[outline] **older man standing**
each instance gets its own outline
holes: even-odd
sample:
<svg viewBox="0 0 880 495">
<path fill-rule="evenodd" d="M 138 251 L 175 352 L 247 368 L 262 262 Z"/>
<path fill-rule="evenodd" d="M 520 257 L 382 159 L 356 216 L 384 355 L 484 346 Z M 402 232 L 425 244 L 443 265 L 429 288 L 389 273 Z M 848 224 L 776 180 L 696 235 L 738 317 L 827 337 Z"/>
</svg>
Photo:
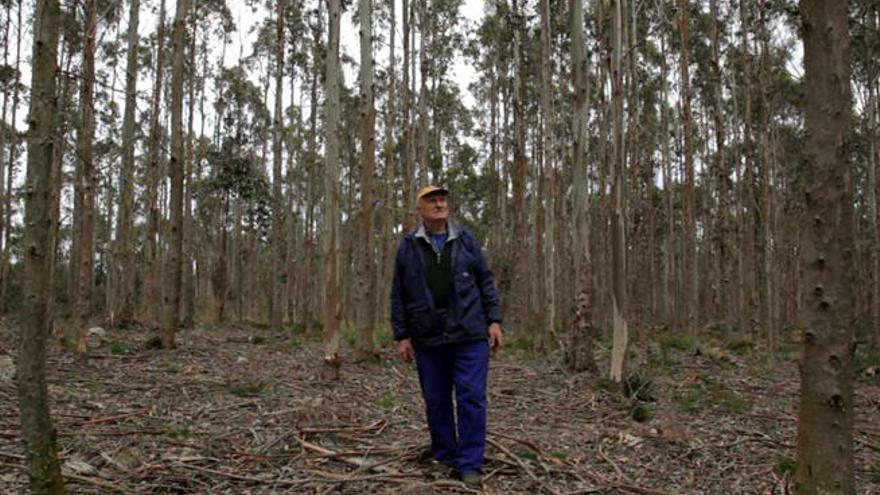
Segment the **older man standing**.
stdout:
<svg viewBox="0 0 880 495">
<path fill-rule="evenodd" d="M 398 351 L 404 361 L 416 361 L 431 437 L 431 447 L 434 458 L 454 469 L 467 485 L 480 486 L 486 438 L 487 416 L 487 378 L 489 354 L 503 348 L 500 307 L 493 276 L 482 254 L 479 242 L 469 230 L 448 221 L 447 189 L 436 186 L 426 186 L 417 193 L 418 209 L 422 222 L 416 230 L 407 234 L 400 242 L 396 256 L 391 297 L 391 322 Z"/>
</svg>

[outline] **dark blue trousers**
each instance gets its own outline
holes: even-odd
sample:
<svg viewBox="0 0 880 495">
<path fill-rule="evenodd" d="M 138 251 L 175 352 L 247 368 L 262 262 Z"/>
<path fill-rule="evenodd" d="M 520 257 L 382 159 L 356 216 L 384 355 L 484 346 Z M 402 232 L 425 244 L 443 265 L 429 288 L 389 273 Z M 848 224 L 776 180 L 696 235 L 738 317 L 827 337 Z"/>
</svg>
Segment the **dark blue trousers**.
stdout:
<svg viewBox="0 0 880 495">
<path fill-rule="evenodd" d="M 486 340 L 474 341 L 416 350 L 416 359 L 422 392 L 426 407 L 427 420 L 431 436 L 433 454 L 436 459 L 463 473 L 479 471 L 483 465 L 487 427 L 487 379 L 489 356 L 489 346 Z M 455 397 L 455 408 L 453 404 L 453 392 Z"/>
</svg>

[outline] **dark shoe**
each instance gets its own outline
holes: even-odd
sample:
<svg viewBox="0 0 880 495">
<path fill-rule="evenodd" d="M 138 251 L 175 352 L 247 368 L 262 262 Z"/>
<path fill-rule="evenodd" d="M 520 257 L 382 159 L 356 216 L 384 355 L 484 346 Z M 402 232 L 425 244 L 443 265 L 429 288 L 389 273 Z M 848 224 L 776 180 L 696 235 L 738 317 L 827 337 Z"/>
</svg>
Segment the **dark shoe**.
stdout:
<svg viewBox="0 0 880 495">
<path fill-rule="evenodd" d="M 460 475 L 460 480 L 466 485 L 470 487 L 479 488 L 482 483 L 482 478 L 480 472 L 465 472 Z"/>
</svg>

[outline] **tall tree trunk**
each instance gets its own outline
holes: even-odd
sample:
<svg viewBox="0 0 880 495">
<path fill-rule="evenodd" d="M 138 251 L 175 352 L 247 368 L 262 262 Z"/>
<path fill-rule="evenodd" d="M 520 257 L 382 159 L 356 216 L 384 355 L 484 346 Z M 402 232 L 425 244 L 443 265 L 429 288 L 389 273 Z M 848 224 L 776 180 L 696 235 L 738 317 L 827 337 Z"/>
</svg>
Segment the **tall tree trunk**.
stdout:
<svg viewBox="0 0 880 495">
<path fill-rule="evenodd" d="M 170 220 L 168 268 L 165 273 L 170 279 L 164 297 L 164 319 L 161 338 L 163 348 L 170 349 L 175 347 L 175 338 L 180 318 L 182 283 L 183 239 L 183 199 L 185 154 L 183 122 L 183 90 L 187 0 L 177 0 L 177 5 L 174 23 L 172 61 L 171 90 L 171 128 L 172 134 L 169 172 L 171 177 L 170 204 Z"/>
<path fill-rule="evenodd" d="M 138 33 L 140 0 L 130 0 L 126 73 L 126 96 L 123 121 L 122 150 L 122 166 L 120 172 L 120 199 L 117 232 L 117 272 L 122 276 L 117 285 L 114 309 L 117 313 L 117 321 L 124 323 L 134 319 L 136 268 L 136 257 L 133 239 L 135 152 L 135 130 L 139 37 Z"/>
<path fill-rule="evenodd" d="M 724 120 L 722 72 L 720 62 L 720 49 L 718 17 L 718 0 L 710 0 L 710 15 L 711 25 L 710 29 L 712 56 L 712 81 L 714 94 L 713 111 L 716 153 L 715 158 L 715 169 L 718 176 L 718 207 L 716 253 L 715 257 L 718 264 L 718 296 L 724 305 L 719 316 L 726 320 L 733 314 L 730 307 L 731 295 L 729 290 L 730 270 L 728 241 L 729 229 L 729 198 L 730 176 L 726 159 L 726 132 Z"/>
<path fill-rule="evenodd" d="M 415 213 L 409 211 L 415 203 L 415 176 L 412 149 L 413 138 L 412 133 L 412 89 L 410 85 L 411 43 L 412 19 L 411 13 L 412 8 L 410 1 L 416 2 L 420 0 L 402 0 L 403 46 L 403 86 L 402 90 L 403 104 L 403 140 L 401 153 L 403 164 L 403 192 L 402 199 L 405 213 L 403 223 L 405 231 L 410 229 L 416 224 Z"/>
<path fill-rule="evenodd" d="M 527 163 L 525 153 L 526 140 L 525 117 L 525 78 L 526 74 L 525 51 L 525 21 L 519 6 L 519 0 L 514 0 L 515 8 L 514 42 L 515 58 L 513 83 L 514 87 L 513 117 L 514 123 L 513 175 L 512 182 L 513 193 L 512 216 L 513 229 L 514 259 L 512 283 L 511 323 L 515 326 L 524 324 L 527 316 L 528 302 L 528 272 L 527 225 L 525 198 Z"/>
<path fill-rule="evenodd" d="M 145 243 L 146 254 L 145 287 L 144 298 L 142 306 L 145 312 L 144 316 L 147 322 L 154 324 L 158 323 L 160 308 L 154 302 L 160 300 L 161 289 L 159 284 L 160 258 L 159 225 L 161 219 L 159 207 L 160 159 L 160 111 L 162 87 L 164 76 L 165 5 L 165 0 L 160 0 L 159 23 L 157 29 L 157 44 L 155 74 L 151 108 L 151 120 L 149 138 L 149 155 L 146 174 L 146 189 L 147 229 Z"/>
<path fill-rule="evenodd" d="M 82 211 L 80 215 L 81 223 L 79 230 L 79 265 L 74 303 L 78 333 L 77 352 L 84 355 L 87 350 L 87 335 L 89 318 L 91 313 L 91 303 L 93 256 L 95 191 L 94 142 L 95 125 L 94 104 L 95 69 L 95 43 L 97 23 L 97 9 L 96 0 L 88 0 L 86 7 L 86 32 L 83 55 L 83 79 L 81 100 L 82 116 L 83 120 L 80 135 L 80 166 L 76 186 L 80 193 Z"/>
<path fill-rule="evenodd" d="M 5 314 L 7 309 L 7 299 L 10 268 L 9 263 L 11 250 L 12 196 L 11 192 L 13 187 L 19 137 L 14 132 L 10 145 L 8 164 L 6 168 L 6 189 L 7 193 L 3 199 L 4 203 L 3 210 L 5 217 L 3 237 L 4 240 L 2 258 L 0 258 L 0 314 Z M 22 0 L 17 1 L 17 32 L 15 74 L 13 94 L 12 123 L 12 130 L 16 129 L 17 111 L 19 105 L 20 85 L 21 40 L 23 36 L 22 25 Z"/>
<path fill-rule="evenodd" d="M 613 19 L 613 55 L 612 62 L 613 124 L 614 175 L 612 194 L 613 211 L 611 224 L 612 232 L 612 279 L 613 343 L 610 376 L 611 380 L 618 384 L 622 383 L 625 372 L 628 337 L 626 280 L 626 232 L 624 204 L 625 182 L 625 168 L 623 142 L 623 99 L 622 76 L 622 0 L 615 0 Z"/>
<path fill-rule="evenodd" d="M 395 54 L 396 28 L 395 1 L 391 0 L 389 4 L 390 25 L 389 30 L 389 42 L 388 46 L 389 54 L 387 71 L 388 75 L 387 98 L 384 118 L 385 132 L 384 152 L 385 156 L 384 175 L 384 196 L 383 200 L 384 212 L 382 216 L 381 235 L 383 242 L 381 246 L 382 254 L 378 272 L 375 283 L 377 289 L 384 286 L 390 278 L 393 269 L 394 245 L 394 237 L 392 233 L 392 227 L 397 221 L 397 216 L 395 182 L 397 176 L 394 158 L 397 103 L 396 82 L 396 58 Z M 376 290 L 376 305 L 378 313 L 375 321 L 387 321 L 388 309 L 390 304 L 388 290 Z"/>
<path fill-rule="evenodd" d="M 850 136 L 852 99 L 850 85 L 850 45 L 847 18 L 848 3 L 830 0 L 801 0 L 802 32 L 804 46 L 805 88 L 806 159 L 803 164 L 806 214 L 802 216 L 801 229 L 804 235 L 801 262 L 804 272 L 805 306 L 802 311 L 804 353 L 801 368 L 801 394 L 798 425 L 797 469 L 795 475 L 796 491 L 801 494 L 854 494 L 853 426 L 854 398 L 852 381 L 854 345 L 853 316 L 851 293 L 853 284 L 852 241 L 852 219 L 853 198 L 846 194 L 846 184 L 852 171 L 850 160 Z"/>
<path fill-rule="evenodd" d="M 5 153 L 7 133 L 5 130 L 0 133 L 0 201 L 6 195 L 12 195 L 12 190 L 4 191 L 6 183 L 3 181 L 4 173 L 4 169 L 7 165 L 4 154 Z M 4 26 L 3 45 L 3 65 L 8 67 L 8 57 L 10 40 L 9 35 L 12 16 L 12 6 L 11 4 L 6 7 L 6 21 Z M 5 234 L 5 224 L 6 216 L 4 212 L 4 204 L 0 202 L 0 246 L 9 244 L 10 240 Z M 1 123 L 7 126 L 7 115 L 9 99 L 9 92 L 10 86 L 5 83 L 3 88 L 2 117 Z M 5 285 L 5 274 L 0 269 L 0 285 Z M 16 123 L 14 119 L 8 126 L 14 129 Z M 10 162 L 7 173 L 11 173 L 12 165 Z M 0 305 L 4 304 L 0 301 Z"/>
<path fill-rule="evenodd" d="M 360 256 L 356 257 L 357 275 L 357 295 L 358 345 L 360 354 L 365 358 L 374 356 L 374 345 L 375 305 L 372 297 L 375 291 L 375 261 L 373 235 L 373 177 L 375 166 L 375 112 L 373 100 L 372 19 L 371 0 L 359 0 L 360 40 L 360 106 L 361 168 L 361 202 L 360 215 L 358 219 L 359 237 L 358 249 Z"/>
<path fill-rule="evenodd" d="M 25 187 L 25 222 L 24 257 L 25 273 L 24 294 L 26 303 L 22 314 L 21 333 L 16 371 L 22 435 L 25 447 L 31 494 L 64 494 L 64 487 L 57 455 L 56 432 L 51 421 L 46 376 L 46 344 L 53 320 L 47 306 L 51 289 L 49 272 L 52 223 L 50 202 L 53 198 L 51 180 L 55 142 L 53 128 L 56 121 L 56 93 L 57 52 L 61 14 L 58 0 L 40 0 L 35 4 L 33 56 L 28 141 L 27 177 Z"/>
<path fill-rule="evenodd" d="M 877 92 L 877 84 L 876 80 L 870 83 L 869 111 L 870 145 L 868 199 L 872 242 L 871 257 L 873 277 L 871 322 L 872 328 L 871 336 L 875 344 L 880 343 L 880 182 L 877 181 L 880 174 L 880 146 L 878 142 L 878 119 L 880 112 L 880 103 Z"/>
<path fill-rule="evenodd" d="M 183 263 L 182 300 L 183 310 L 182 321 L 185 328 L 193 324 L 195 317 L 195 301 L 196 293 L 194 268 L 195 256 L 195 233 L 193 219 L 193 213 L 195 153 L 194 121 L 195 107 L 195 82 L 197 78 L 196 51 L 197 27 L 198 11 L 197 6 L 194 2 L 189 4 L 190 14 L 190 25 L 189 64 L 191 73 L 188 79 L 188 118 L 186 138 L 184 210 L 183 243 Z M 203 71 L 203 77 L 207 77 L 207 73 Z"/>
<path fill-rule="evenodd" d="M 765 336 L 770 358 L 774 355 L 776 347 L 776 331 L 774 319 L 775 296 L 773 286 L 773 253 L 771 245 L 772 227 L 771 157 L 769 137 L 770 131 L 770 98 L 768 94 L 770 85 L 769 34 L 767 30 L 766 7 L 762 5 L 759 31 L 760 35 L 761 54 L 760 71 L 761 124 L 760 133 L 761 157 L 761 226 L 762 268 L 761 272 L 762 284 L 762 294 L 760 306 L 761 324 Z"/>
<path fill-rule="evenodd" d="M 554 91 L 553 85 L 551 61 L 551 37 L 549 0 L 540 0 L 541 35 L 541 105 L 543 170 L 547 184 L 544 190 L 546 194 L 541 199 L 545 211 L 546 231 L 544 259 L 544 266 L 538 267 L 543 273 L 545 299 L 541 302 L 545 308 L 541 341 L 546 342 L 549 336 L 555 340 L 556 306 L 556 295 L 555 252 L 563 247 L 555 245 L 555 180 L 553 118 L 553 109 L 551 95 Z"/>
<path fill-rule="evenodd" d="M 570 363 L 575 370 L 596 370 L 596 365 L 593 350 L 593 336 L 590 332 L 591 294 L 588 271 L 590 265 L 589 238 L 589 195 L 586 164 L 589 142 L 587 133 L 589 93 L 589 69 L 583 33 L 584 25 L 583 0 L 570 0 L 570 18 L 574 104 L 572 119 L 573 157 L 572 155 L 573 179 L 573 224 L 572 235 L 574 275 L 574 283 L 578 312 L 572 334 Z"/>
<path fill-rule="evenodd" d="M 754 172 L 754 147 L 752 135 L 752 75 L 750 49 L 748 39 L 751 23 L 748 7 L 748 0 L 740 0 L 741 32 L 741 44 L 743 71 L 744 112 L 743 123 L 744 170 L 742 176 L 742 180 L 738 182 L 739 192 L 741 196 L 740 226 L 741 240 L 740 285 L 739 310 L 740 328 L 750 332 L 754 332 L 755 309 L 757 304 L 755 275 L 756 243 L 755 221 L 756 207 L 754 188 L 755 181 Z"/>
<path fill-rule="evenodd" d="M 417 149 L 420 187 L 424 187 L 431 180 L 437 183 L 438 177 L 428 178 L 429 167 L 428 158 L 429 127 L 428 120 L 428 87 L 427 82 L 429 75 L 428 39 L 431 31 L 430 15 L 426 4 L 428 0 L 410 0 L 417 2 L 419 35 L 420 44 L 419 49 L 419 83 L 420 87 L 418 105 L 419 120 Z"/>
<path fill-rule="evenodd" d="M 661 159 L 664 205 L 664 211 L 666 226 L 663 249 L 662 297 L 666 324 L 672 326 L 678 319 L 675 309 L 673 279 L 674 269 L 674 224 L 673 207 L 674 189 L 672 181 L 669 135 L 668 74 L 668 65 L 664 57 L 661 61 L 661 97 L 659 102 L 660 108 L 661 142 Z M 666 36 L 661 34 L 660 48 L 662 53 L 666 52 Z"/>
<path fill-rule="evenodd" d="M 685 301 L 688 333 L 692 337 L 696 336 L 699 306 L 699 293 L 697 285 L 697 273 L 698 267 L 696 243 L 695 192 L 695 176 L 693 160 L 693 147 L 689 60 L 689 0 L 679 0 L 679 30 L 681 38 L 681 59 L 680 63 L 681 77 L 681 100 L 684 149 L 684 163 L 686 178 L 685 218 L 685 278 L 684 282 L 685 292 Z"/>
<path fill-rule="evenodd" d="M 283 322 L 283 290 L 285 286 L 285 236 L 285 218 L 284 203 L 282 193 L 282 148 L 284 139 L 283 134 L 283 80 L 285 43 L 284 36 L 284 21 L 286 0 L 276 0 L 275 92 L 273 147 L 273 173 L 272 178 L 273 200 L 273 236 L 272 240 L 274 257 L 272 275 L 272 285 L 270 303 L 270 326 L 275 329 L 281 329 Z"/>
<path fill-rule="evenodd" d="M 339 379 L 339 369 L 340 363 L 338 355 L 340 332 L 341 302 L 340 273 L 340 199 L 339 166 L 340 141 L 339 124 L 339 77 L 340 23 L 341 11 L 340 0 L 329 0 L 329 41 L 326 59 L 325 96 L 325 131 L 326 137 L 324 219 L 324 275 L 325 279 L 324 324 L 324 359 L 326 378 L 335 380 Z"/>
</svg>

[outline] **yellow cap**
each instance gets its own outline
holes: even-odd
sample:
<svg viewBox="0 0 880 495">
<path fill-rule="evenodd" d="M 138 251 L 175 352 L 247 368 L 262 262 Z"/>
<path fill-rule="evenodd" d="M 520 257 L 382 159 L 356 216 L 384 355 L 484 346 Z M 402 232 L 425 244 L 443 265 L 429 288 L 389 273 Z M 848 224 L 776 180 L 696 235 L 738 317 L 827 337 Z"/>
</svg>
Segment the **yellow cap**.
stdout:
<svg viewBox="0 0 880 495">
<path fill-rule="evenodd" d="M 449 191 L 442 187 L 434 185 L 430 185 L 424 187 L 418 191 L 417 197 L 417 201 L 419 201 L 424 197 L 434 193 L 439 193 L 444 195 L 448 195 Z"/>
</svg>

